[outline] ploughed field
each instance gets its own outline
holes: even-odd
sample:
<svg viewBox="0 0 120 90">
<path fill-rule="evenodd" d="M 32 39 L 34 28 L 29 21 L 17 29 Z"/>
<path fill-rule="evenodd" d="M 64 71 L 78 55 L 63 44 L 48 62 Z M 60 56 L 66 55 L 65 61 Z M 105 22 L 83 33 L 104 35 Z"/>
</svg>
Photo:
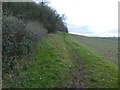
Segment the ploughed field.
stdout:
<svg viewBox="0 0 120 90">
<path fill-rule="evenodd" d="M 113 62 L 113 63 L 118 64 L 118 39 L 116 38 L 112 38 L 98 37 L 89 37 L 77 35 L 72 35 L 75 39 L 76 37 L 77 42 L 78 41 L 83 45 L 96 52 L 101 55 L 107 59 L 108 59 Z"/>
</svg>

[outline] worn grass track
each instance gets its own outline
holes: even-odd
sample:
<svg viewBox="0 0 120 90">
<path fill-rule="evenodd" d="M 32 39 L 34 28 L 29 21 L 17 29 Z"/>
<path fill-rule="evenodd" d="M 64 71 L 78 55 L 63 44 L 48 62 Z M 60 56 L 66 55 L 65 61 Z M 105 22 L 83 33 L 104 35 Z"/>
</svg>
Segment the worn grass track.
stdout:
<svg viewBox="0 0 120 90">
<path fill-rule="evenodd" d="M 80 57 L 79 57 L 77 52 L 74 48 L 66 39 L 66 35 L 64 33 L 64 37 L 63 35 L 64 38 L 64 41 L 67 45 L 68 46 L 70 47 L 73 59 L 75 62 L 76 68 L 72 73 L 71 77 L 68 83 L 67 88 L 85 88 L 86 86 L 84 82 L 80 81 L 80 77 L 83 75 L 84 71 L 81 60 L 80 61 Z"/>
</svg>

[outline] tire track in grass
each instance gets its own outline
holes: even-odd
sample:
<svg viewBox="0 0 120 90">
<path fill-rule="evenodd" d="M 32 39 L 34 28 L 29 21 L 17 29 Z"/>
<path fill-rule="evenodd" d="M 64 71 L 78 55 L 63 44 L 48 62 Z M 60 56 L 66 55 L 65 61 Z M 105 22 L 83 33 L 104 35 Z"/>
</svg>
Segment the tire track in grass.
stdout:
<svg viewBox="0 0 120 90">
<path fill-rule="evenodd" d="M 86 86 L 84 82 L 82 81 L 80 81 L 80 77 L 83 77 L 84 73 L 84 70 L 82 62 L 81 62 L 78 54 L 75 48 L 68 42 L 64 39 L 65 43 L 71 48 L 72 56 L 73 54 L 73 59 L 74 59 L 76 64 L 76 68 L 75 71 L 73 71 L 71 78 L 68 83 L 67 86 L 67 88 L 85 88 Z"/>
</svg>

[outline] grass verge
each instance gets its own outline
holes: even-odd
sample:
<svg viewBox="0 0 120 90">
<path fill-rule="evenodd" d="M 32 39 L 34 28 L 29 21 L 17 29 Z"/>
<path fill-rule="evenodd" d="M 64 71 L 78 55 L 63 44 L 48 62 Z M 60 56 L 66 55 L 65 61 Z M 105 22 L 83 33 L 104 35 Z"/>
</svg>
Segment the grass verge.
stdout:
<svg viewBox="0 0 120 90">
<path fill-rule="evenodd" d="M 81 60 L 84 64 L 83 66 L 85 70 L 83 71 L 85 72 L 83 76 L 84 77 L 80 77 L 81 80 L 86 84 L 88 88 L 118 88 L 118 66 L 116 64 L 112 63 L 108 60 L 107 60 L 100 56 L 96 53 L 93 51 L 92 51 L 86 47 L 83 46 L 78 42 L 70 35 L 67 35 L 66 38 L 67 42 L 68 40 L 69 42 L 74 48 L 78 53 L 78 54 L 81 59 Z M 87 76 L 89 77 L 85 79 L 84 76 L 88 75 Z"/>
</svg>

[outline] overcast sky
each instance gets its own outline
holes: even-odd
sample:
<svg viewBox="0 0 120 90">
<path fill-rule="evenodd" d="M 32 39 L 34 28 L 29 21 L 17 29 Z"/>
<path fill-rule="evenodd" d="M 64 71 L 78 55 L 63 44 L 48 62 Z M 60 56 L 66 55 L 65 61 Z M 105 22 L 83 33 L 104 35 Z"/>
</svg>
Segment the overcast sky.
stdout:
<svg viewBox="0 0 120 90">
<path fill-rule="evenodd" d="M 47 0 L 45 1 L 49 1 L 50 6 L 51 6 L 56 9 L 59 14 L 65 14 L 66 18 L 67 17 L 66 21 L 69 32 L 69 33 L 82 35 L 89 36 L 118 36 L 118 1 L 120 1 L 120 0 Z M 38 0 L 37 0 L 35 1 L 40 1 Z"/>
</svg>

